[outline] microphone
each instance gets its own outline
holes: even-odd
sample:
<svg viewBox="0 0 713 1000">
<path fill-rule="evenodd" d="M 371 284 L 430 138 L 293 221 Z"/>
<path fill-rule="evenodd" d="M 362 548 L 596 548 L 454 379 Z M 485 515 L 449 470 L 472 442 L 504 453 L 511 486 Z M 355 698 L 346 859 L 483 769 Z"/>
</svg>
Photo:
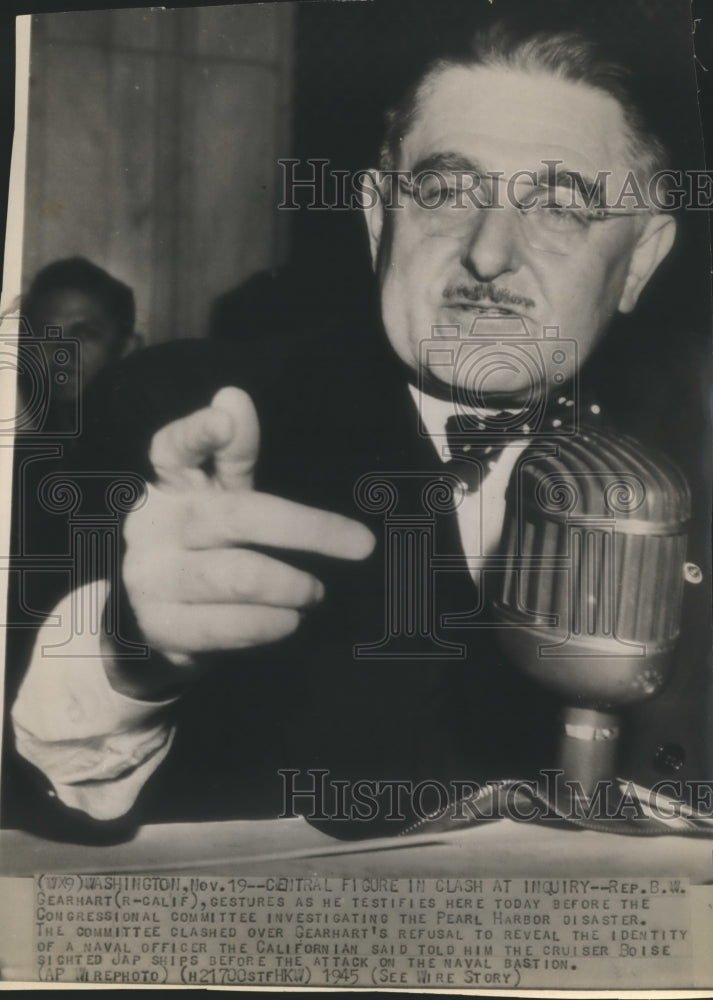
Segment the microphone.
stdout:
<svg viewBox="0 0 713 1000">
<path fill-rule="evenodd" d="M 589 796 L 600 781 L 614 778 L 619 722 L 617 709 L 655 696 L 665 685 L 673 669 L 673 654 L 679 633 L 684 580 L 700 581 L 699 568 L 685 561 L 690 504 L 689 490 L 681 471 L 665 457 L 645 450 L 639 442 L 614 432 L 583 427 L 575 437 L 553 441 L 535 440 L 522 457 L 508 488 L 502 546 L 505 567 L 501 593 L 495 607 L 501 641 L 511 658 L 528 675 L 560 696 L 565 704 L 559 764 L 566 782 L 578 782 Z"/>
</svg>

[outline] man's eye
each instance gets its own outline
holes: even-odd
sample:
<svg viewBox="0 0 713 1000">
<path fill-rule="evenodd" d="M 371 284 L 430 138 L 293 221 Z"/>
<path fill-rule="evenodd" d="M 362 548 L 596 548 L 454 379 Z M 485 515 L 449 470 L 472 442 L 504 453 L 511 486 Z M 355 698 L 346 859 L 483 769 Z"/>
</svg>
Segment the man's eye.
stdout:
<svg viewBox="0 0 713 1000">
<path fill-rule="evenodd" d="M 555 204 L 547 202 L 539 205 L 538 209 L 549 225 L 565 228 L 586 227 L 592 220 L 593 213 L 572 206 Z"/>
<path fill-rule="evenodd" d="M 464 178 L 457 175 L 441 174 L 435 174 L 424 177 L 417 181 L 415 186 L 418 193 L 418 198 L 424 205 L 437 207 L 443 205 L 459 205 L 463 203 L 465 192 L 472 189 L 478 183 L 471 178 Z"/>
<path fill-rule="evenodd" d="M 421 197 L 425 202 L 434 203 L 450 198 L 457 190 L 456 186 L 448 181 L 444 178 L 428 178 L 420 183 L 419 188 L 419 192 Z"/>
</svg>

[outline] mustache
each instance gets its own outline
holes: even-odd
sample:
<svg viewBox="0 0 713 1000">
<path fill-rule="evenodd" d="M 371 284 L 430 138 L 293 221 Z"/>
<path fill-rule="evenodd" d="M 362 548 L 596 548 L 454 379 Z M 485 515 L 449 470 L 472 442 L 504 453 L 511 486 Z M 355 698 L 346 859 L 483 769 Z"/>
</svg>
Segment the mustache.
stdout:
<svg viewBox="0 0 713 1000">
<path fill-rule="evenodd" d="M 492 283 L 475 285 L 449 285 L 444 291 L 444 300 L 465 300 L 475 303 L 486 301 L 495 306 L 534 308 L 535 304 L 534 300 L 511 292 Z"/>
</svg>

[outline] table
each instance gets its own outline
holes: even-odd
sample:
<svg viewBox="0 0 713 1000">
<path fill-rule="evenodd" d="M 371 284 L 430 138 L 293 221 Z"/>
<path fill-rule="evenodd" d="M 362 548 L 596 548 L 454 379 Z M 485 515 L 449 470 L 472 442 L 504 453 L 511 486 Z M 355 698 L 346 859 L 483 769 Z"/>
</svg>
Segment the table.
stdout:
<svg viewBox="0 0 713 1000">
<path fill-rule="evenodd" d="M 432 877 L 463 874 L 482 877 L 516 876 L 665 875 L 688 877 L 695 883 L 713 882 L 713 842 L 709 839 L 677 836 L 637 837 L 574 829 L 563 829 L 505 819 L 451 832 L 358 841 L 339 841 L 311 827 L 303 818 L 235 821 L 146 826 L 128 843 L 100 847 L 55 843 L 24 832 L 8 830 L 0 832 L 0 850 L 2 875 L 29 876 L 36 872 L 116 873 L 123 872 L 205 871 L 214 873 L 257 872 L 282 875 L 312 873 L 335 876 L 381 874 Z"/>
</svg>

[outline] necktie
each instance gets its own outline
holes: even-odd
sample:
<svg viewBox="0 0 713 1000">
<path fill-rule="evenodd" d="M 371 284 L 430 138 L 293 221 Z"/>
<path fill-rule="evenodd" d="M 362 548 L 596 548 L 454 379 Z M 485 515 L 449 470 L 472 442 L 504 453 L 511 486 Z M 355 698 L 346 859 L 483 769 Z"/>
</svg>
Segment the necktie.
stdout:
<svg viewBox="0 0 713 1000">
<path fill-rule="evenodd" d="M 511 443 L 537 437 L 544 437 L 556 440 L 557 434 L 570 432 L 574 415 L 574 403 L 571 398 L 561 396 L 549 402 L 543 418 L 534 428 L 522 421 L 519 414 L 506 411 L 489 414 L 457 414 L 448 418 L 446 425 L 446 438 L 451 457 L 445 464 L 446 470 L 456 475 L 467 493 L 479 489 L 482 478 L 486 476 L 505 448 Z M 599 407 L 595 404 L 589 407 L 592 413 L 599 414 Z"/>
<path fill-rule="evenodd" d="M 446 426 L 446 437 L 451 457 L 445 464 L 445 470 L 456 475 L 466 492 L 473 492 L 479 489 L 481 481 L 509 443 L 523 437 L 522 428 L 515 434 L 504 431 L 494 431 L 487 427 L 485 423 L 464 429 L 461 417 L 453 416 L 448 419 Z"/>
</svg>

